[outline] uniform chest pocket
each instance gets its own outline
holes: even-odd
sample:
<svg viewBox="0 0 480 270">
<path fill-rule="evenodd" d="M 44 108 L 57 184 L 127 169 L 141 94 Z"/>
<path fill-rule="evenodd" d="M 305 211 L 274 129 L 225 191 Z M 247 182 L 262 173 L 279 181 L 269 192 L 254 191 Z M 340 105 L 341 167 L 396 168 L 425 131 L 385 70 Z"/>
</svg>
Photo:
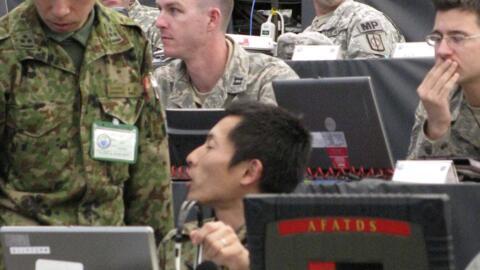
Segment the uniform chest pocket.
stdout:
<svg viewBox="0 0 480 270">
<path fill-rule="evenodd" d="M 69 178 L 70 172 L 68 168 L 73 161 L 76 154 L 74 143 L 75 129 L 71 129 L 72 110 L 73 104 L 51 103 L 41 103 L 19 104 L 15 106 L 11 106 L 10 115 L 13 120 L 8 127 L 12 132 L 12 136 L 8 151 L 12 158 L 11 167 L 12 173 L 16 176 L 9 179 L 9 184 L 12 184 L 18 191 L 39 192 L 50 192 L 61 189 Z"/>
<path fill-rule="evenodd" d="M 120 84 L 112 84 L 107 87 L 107 96 L 97 97 L 105 114 L 117 119 L 124 124 L 134 125 L 136 122 L 142 110 L 144 102 L 142 94 L 143 90 L 139 83 L 118 85 Z"/>
<path fill-rule="evenodd" d="M 11 115 L 14 123 L 15 133 L 19 133 L 32 138 L 39 138 L 60 127 L 61 124 L 66 122 L 70 116 L 71 118 L 73 105 L 56 102 L 35 102 L 37 103 L 18 104 L 11 106 Z"/>
</svg>

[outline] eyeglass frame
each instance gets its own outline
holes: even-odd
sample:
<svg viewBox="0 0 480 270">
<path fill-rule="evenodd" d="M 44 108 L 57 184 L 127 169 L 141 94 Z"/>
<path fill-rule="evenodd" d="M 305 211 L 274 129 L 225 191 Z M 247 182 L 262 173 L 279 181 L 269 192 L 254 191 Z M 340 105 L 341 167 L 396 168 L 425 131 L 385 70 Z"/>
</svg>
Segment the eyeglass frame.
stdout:
<svg viewBox="0 0 480 270">
<path fill-rule="evenodd" d="M 433 47 L 440 45 L 441 41 L 445 39 L 448 45 L 458 47 L 463 45 L 463 43 L 469 40 L 480 38 L 480 32 L 479 34 L 471 35 L 458 34 L 448 35 L 449 34 L 444 35 L 439 33 L 431 33 L 425 37 L 425 40 L 427 44 Z M 438 41 L 434 42 L 431 38 L 433 37 L 439 37 Z M 460 40 L 455 40 L 455 38 L 460 38 Z"/>
</svg>

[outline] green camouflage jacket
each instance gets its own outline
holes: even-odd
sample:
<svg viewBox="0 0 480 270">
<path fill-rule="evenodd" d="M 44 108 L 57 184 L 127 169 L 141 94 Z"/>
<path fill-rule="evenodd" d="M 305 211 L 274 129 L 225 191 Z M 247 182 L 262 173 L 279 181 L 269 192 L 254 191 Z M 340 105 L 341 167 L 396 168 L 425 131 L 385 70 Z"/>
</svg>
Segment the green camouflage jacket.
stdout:
<svg viewBox="0 0 480 270">
<path fill-rule="evenodd" d="M 151 67 L 151 51 L 140 30 L 131 20 L 97 4 L 95 20 L 80 73 L 76 74 L 75 68 L 67 53 L 56 43 L 46 38 L 32 1 L 28 0 L 0 20 L 0 210 L 0 221 L 2 225 L 19 223 L 26 218 L 39 225 L 134 225 L 150 225 L 155 228 L 159 238 L 172 228 L 171 193 L 169 174 L 169 162 L 165 126 L 161 107 L 146 79 Z M 91 144 L 90 136 L 92 124 L 95 120 L 111 121 L 116 118 L 121 123 L 135 125 L 139 130 L 139 150 L 137 162 L 133 165 L 96 161 L 91 158 L 89 152 Z"/>
<path fill-rule="evenodd" d="M 444 157 L 448 156 L 469 157 L 480 160 L 480 128 L 479 124 L 480 118 L 480 110 L 476 108 L 470 108 L 463 95 L 463 91 L 460 88 L 452 93 L 450 100 L 450 110 L 452 114 L 452 119 L 451 126 L 447 133 L 441 138 L 434 141 L 427 138 L 424 132 L 424 127 L 427 120 L 427 114 L 421 102 L 417 109 L 415 118 L 416 120 L 412 130 L 410 145 L 408 153 L 408 158 L 413 159 L 429 157 Z"/>
<path fill-rule="evenodd" d="M 272 81 L 276 79 L 295 79 L 299 77 L 286 63 L 279 59 L 264 54 L 247 52 L 239 45 L 233 42 L 233 53 L 222 78 L 217 83 L 212 90 L 212 92 L 206 99 L 203 104 L 203 108 L 223 108 L 233 101 L 238 100 L 254 100 L 266 103 L 276 104 L 276 101 L 272 85 Z M 194 99 L 194 90 L 187 72 L 184 62 L 179 60 L 175 60 L 170 63 L 155 70 L 155 77 L 159 85 L 159 90 L 162 96 L 161 100 L 166 108 L 197 108 Z"/>
<path fill-rule="evenodd" d="M 305 31 L 315 31 L 323 34 L 330 38 L 335 45 L 340 45 L 345 59 L 362 58 L 389 57 L 393 51 L 395 44 L 399 42 L 405 42 L 404 38 L 401 34 L 396 26 L 381 12 L 368 5 L 350 0 L 345 0 L 333 13 L 333 14 L 324 24 L 318 16 L 313 20 L 312 25 L 308 27 Z"/>
</svg>

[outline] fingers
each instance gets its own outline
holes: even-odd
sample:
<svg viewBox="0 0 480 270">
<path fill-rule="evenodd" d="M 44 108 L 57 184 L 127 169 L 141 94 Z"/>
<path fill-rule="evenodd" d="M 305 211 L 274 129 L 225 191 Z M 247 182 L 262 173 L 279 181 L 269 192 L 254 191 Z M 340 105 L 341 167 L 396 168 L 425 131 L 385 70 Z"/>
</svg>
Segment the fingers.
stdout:
<svg viewBox="0 0 480 270">
<path fill-rule="evenodd" d="M 248 252 L 240 241 L 233 228 L 221 222 L 208 222 L 200 229 L 193 231 L 190 235 L 191 239 L 194 244 L 199 244 L 203 245 L 203 258 L 214 262 L 219 265 L 226 265 L 233 264 L 235 261 L 248 259 Z"/>
<path fill-rule="evenodd" d="M 456 72 L 458 64 L 448 59 L 444 61 L 437 63 L 427 74 L 424 80 L 421 84 L 418 89 L 418 93 L 421 99 L 428 99 L 440 97 L 447 97 L 449 93 L 453 90 L 455 84 L 458 79 L 458 75 Z"/>
</svg>

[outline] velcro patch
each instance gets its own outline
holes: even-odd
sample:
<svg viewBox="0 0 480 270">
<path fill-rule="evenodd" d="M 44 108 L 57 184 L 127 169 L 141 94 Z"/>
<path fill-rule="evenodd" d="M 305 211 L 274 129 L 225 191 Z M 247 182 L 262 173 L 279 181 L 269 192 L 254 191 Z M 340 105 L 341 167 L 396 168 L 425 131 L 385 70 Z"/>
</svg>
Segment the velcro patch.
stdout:
<svg viewBox="0 0 480 270">
<path fill-rule="evenodd" d="M 361 22 L 358 27 L 359 32 L 362 33 L 370 32 L 375 31 L 382 31 L 384 30 L 382 25 L 380 22 L 380 20 L 371 20 L 369 21 Z"/>
<path fill-rule="evenodd" d="M 383 38 L 381 34 L 371 33 L 370 34 L 366 34 L 366 37 L 369 45 L 372 50 L 378 52 L 384 52 L 385 50 L 385 46 L 383 40 Z"/>
</svg>

